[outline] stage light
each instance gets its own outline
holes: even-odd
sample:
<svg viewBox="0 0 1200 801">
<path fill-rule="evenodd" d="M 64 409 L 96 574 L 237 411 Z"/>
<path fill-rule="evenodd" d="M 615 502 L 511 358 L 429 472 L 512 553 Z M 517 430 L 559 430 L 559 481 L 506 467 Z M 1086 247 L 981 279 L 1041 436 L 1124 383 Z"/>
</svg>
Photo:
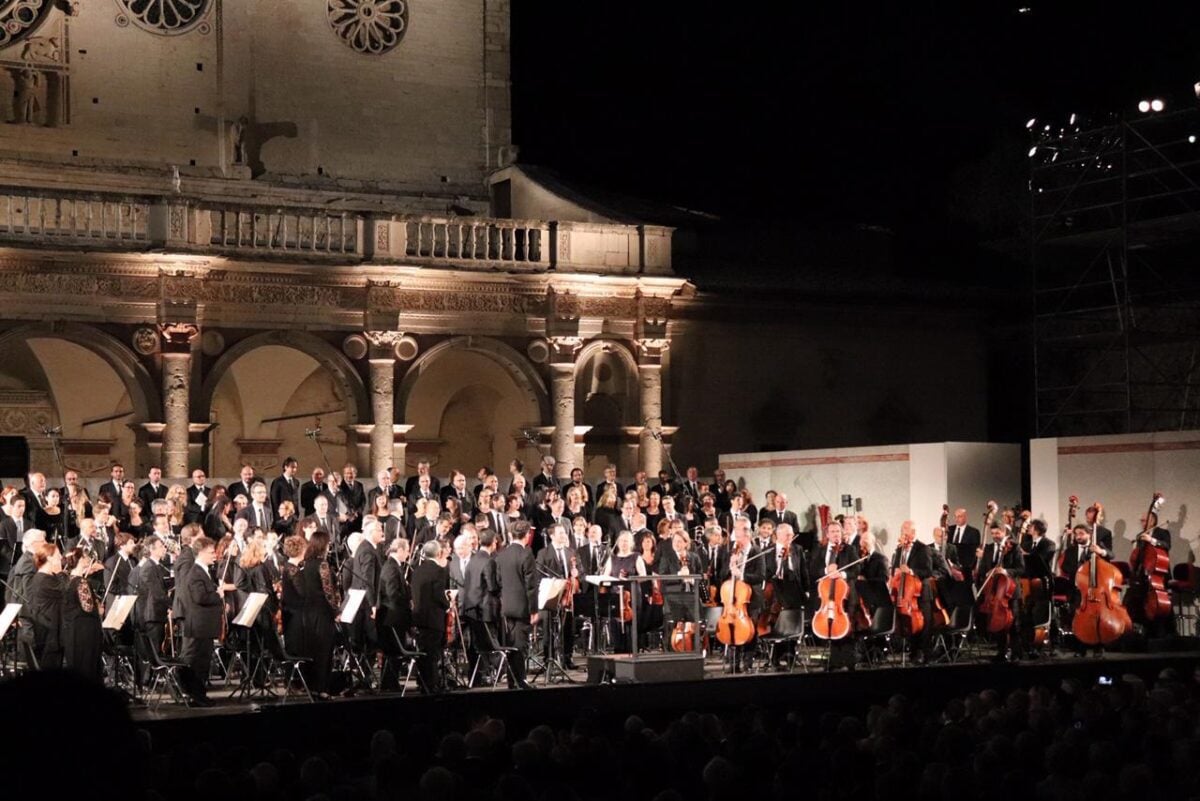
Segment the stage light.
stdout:
<svg viewBox="0 0 1200 801">
<path fill-rule="evenodd" d="M 1165 106 L 1164 102 L 1160 99 L 1156 99 L 1152 100 L 1150 105 L 1152 111 L 1157 112 L 1162 112 Z"/>
<path fill-rule="evenodd" d="M 1197 81 L 1193 86 L 1194 92 L 1197 98 L 1200 99 L 1200 81 Z"/>
<path fill-rule="evenodd" d="M 1026 124 L 1026 129 L 1032 129 L 1036 123 L 1036 118 L 1030 118 Z M 1200 86 L 1200 84 L 1196 85 Z"/>
<path fill-rule="evenodd" d="M 1196 135 L 1189 135 L 1188 138 L 1188 142 L 1193 144 L 1196 143 L 1197 139 Z"/>
<path fill-rule="evenodd" d="M 1074 125 L 1076 121 L 1076 114 L 1072 112 L 1069 119 L 1069 123 L 1070 125 Z"/>
<path fill-rule="evenodd" d="M 1035 145 L 1029 149 L 1027 156 L 1031 158 L 1036 155 L 1038 149 Z"/>
<path fill-rule="evenodd" d="M 1143 113 L 1147 113 L 1150 111 L 1151 105 L 1148 100 L 1143 100 L 1139 102 L 1137 107 L 1139 111 Z"/>
</svg>

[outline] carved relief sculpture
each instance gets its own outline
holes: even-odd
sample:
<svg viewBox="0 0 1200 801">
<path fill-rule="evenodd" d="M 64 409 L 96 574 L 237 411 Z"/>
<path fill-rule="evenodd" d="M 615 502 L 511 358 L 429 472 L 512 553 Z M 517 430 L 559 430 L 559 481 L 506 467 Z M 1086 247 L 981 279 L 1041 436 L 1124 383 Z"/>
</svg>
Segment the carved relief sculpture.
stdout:
<svg viewBox="0 0 1200 801">
<path fill-rule="evenodd" d="M 206 33 L 208 28 L 205 19 L 211 7 L 211 0 L 115 0 L 119 10 L 117 21 L 118 25 L 126 25 L 131 22 L 139 28 L 160 35 L 176 35 L 186 33 L 198 27 L 201 33 Z"/>
<path fill-rule="evenodd" d="M 356 52 L 371 55 L 381 55 L 390 51 L 398 45 L 407 31 L 409 10 L 407 0 L 327 0 L 328 21 L 335 35 Z"/>
</svg>

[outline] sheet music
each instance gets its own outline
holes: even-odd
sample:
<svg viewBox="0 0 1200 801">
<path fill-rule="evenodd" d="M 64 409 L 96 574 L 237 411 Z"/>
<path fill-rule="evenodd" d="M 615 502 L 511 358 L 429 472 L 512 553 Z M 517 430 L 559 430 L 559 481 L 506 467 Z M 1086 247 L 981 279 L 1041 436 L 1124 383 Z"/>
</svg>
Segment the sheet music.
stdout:
<svg viewBox="0 0 1200 801">
<path fill-rule="evenodd" d="M 259 592 L 251 592 L 247 596 L 239 613 L 233 621 L 233 625 L 245 627 L 252 626 L 268 597 L 267 593 Z"/>
<path fill-rule="evenodd" d="M 361 606 L 366 594 L 366 590 L 359 588 L 349 590 L 339 617 L 340 622 L 348 624 L 353 623 Z"/>
<path fill-rule="evenodd" d="M 118 630 L 122 628 L 136 602 L 138 595 L 120 595 L 109 605 L 107 613 L 101 627 L 110 630 Z"/>
<path fill-rule="evenodd" d="M 544 578 L 540 580 L 538 592 L 538 609 L 541 610 L 549 608 L 548 604 L 553 604 L 553 608 L 557 608 L 558 602 L 566 585 L 565 579 L 548 578 Z"/>
<path fill-rule="evenodd" d="M 20 603 L 8 603 L 0 614 L 0 638 L 6 635 L 13 622 L 15 621 L 22 606 Z"/>
</svg>

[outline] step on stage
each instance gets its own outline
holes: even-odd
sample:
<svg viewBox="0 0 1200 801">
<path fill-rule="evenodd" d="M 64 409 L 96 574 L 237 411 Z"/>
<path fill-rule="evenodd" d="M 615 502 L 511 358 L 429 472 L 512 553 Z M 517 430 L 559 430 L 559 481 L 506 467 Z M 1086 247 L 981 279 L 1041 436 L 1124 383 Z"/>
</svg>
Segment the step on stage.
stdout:
<svg viewBox="0 0 1200 801">
<path fill-rule="evenodd" d="M 1188 676 L 1200 667 L 1200 650 L 1186 652 L 1138 654 L 1109 653 L 1101 657 L 1061 657 L 1004 665 L 980 661 L 922 667 L 880 667 L 828 673 L 818 667 L 810 672 L 723 674 L 720 661 L 700 662 L 705 678 L 686 680 L 673 677 L 684 669 L 694 676 L 695 664 L 650 659 L 636 668 L 638 681 L 621 681 L 622 661 L 600 656 L 598 668 L 614 670 L 612 682 L 592 683 L 586 670 L 570 671 L 572 681 L 548 685 L 537 679 L 534 690 L 479 689 L 428 696 L 416 694 L 367 694 L 324 702 L 250 703 L 226 700 L 227 691 L 218 689 L 211 694 L 218 706 L 199 710 L 164 703 L 154 713 L 144 708 L 130 709 L 135 724 L 149 730 L 156 742 L 173 743 L 206 739 L 223 743 L 277 741 L 285 734 L 291 747 L 317 747 L 336 738 L 382 728 L 395 729 L 421 723 L 437 729 L 466 728 L 486 716 L 502 718 L 514 732 L 543 723 L 564 724 L 578 711 L 591 710 L 594 715 L 618 721 L 637 713 L 649 726 L 691 710 L 717 713 L 738 711 L 754 705 L 800 709 L 806 718 L 826 712 L 860 712 L 899 693 L 931 703 L 987 688 L 1002 691 L 1038 685 L 1057 687 L 1070 678 L 1089 685 L 1106 676 L 1116 679 L 1130 673 L 1150 680 L 1168 667 Z"/>
</svg>

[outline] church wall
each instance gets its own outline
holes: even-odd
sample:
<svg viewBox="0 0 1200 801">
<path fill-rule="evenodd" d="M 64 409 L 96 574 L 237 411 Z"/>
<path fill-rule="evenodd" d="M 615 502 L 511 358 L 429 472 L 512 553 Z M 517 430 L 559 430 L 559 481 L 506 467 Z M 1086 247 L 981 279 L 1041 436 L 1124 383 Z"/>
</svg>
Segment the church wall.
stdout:
<svg viewBox="0 0 1200 801">
<path fill-rule="evenodd" d="M 450 195 L 466 192 L 481 198 L 486 170 L 495 167 L 496 151 L 509 141 L 507 16 L 491 12 L 485 21 L 484 0 L 450 0 L 410 5 L 408 33 L 393 50 L 381 55 L 363 55 L 345 44 L 331 29 L 324 0 L 286 0 L 279 2 L 215 2 L 201 26 L 174 36 L 156 35 L 131 22 L 122 25 L 116 2 L 81 2 L 77 16 L 65 19 L 58 10 L 38 32 L 38 49 L 31 54 L 41 79 L 37 125 L 0 125 L 0 153 L 83 164 L 96 160 L 164 167 L 177 164 L 183 173 L 220 173 L 233 159 L 230 125 L 246 114 L 255 126 L 247 137 L 253 171 L 278 179 L 406 187 Z M 0 113 L 13 119 L 12 74 L 0 68 Z M 21 64 L 25 43 L 0 50 L 0 61 Z M 51 128 L 45 110 L 49 105 L 64 109 Z M 485 109 L 485 68 L 502 91 L 488 90 Z M 57 102 L 46 94 L 56 86 Z"/>
</svg>

